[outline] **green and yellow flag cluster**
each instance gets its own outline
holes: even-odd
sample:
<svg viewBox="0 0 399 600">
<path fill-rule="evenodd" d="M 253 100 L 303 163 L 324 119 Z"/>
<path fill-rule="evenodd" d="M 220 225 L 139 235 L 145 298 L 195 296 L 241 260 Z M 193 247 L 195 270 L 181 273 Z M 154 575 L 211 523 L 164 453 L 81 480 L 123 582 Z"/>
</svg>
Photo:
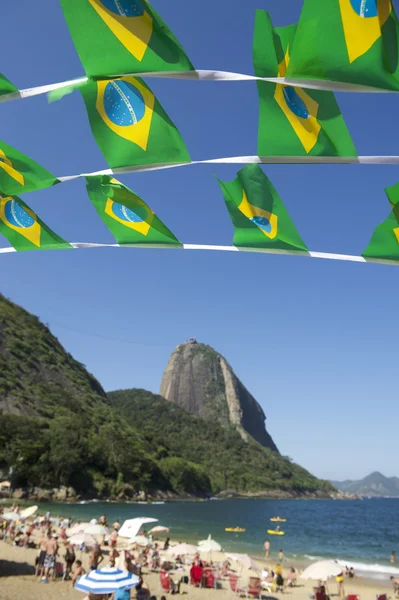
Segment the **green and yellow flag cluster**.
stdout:
<svg viewBox="0 0 399 600">
<path fill-rule="evenodd" d="M 383 259 L 395 261 L 399 261 L 399 182 L 396 185 L 386 188 L 385 191 L 392 208 L 391 212 L 387 219 L 376 228 L 368 245 L 361 255 L 365 258 Z"/>
<path fill-rule="evenodd" d="M 356 156 L 357 153 L 333 93 L 324 91 L 310 90 L 266 82 L 258 81 L 259 107 L 258 156 L 279 155 L 284 156 Z M 266 11 L 258 10 L 256 14 L 253 53 L 255 75 L 259 77 L 285 77 L 291 63 L 292 50 L 297 33 L 297 27 L 293 25 L 287 27 L 273 28 L 270 16 Z"/>
<path fill-rule="evenodd" d="M 58 179 L 43 167 L 30 158 L 4 142 L 0 140 L 0 191 L 6 195 L 15 195 L 24 192 L 28 192 L 52 186 L 60 182 Z"/>
<path fill-rule="evenodd" d="M 179 163 L 190 162 L 190 157 L 180 133 L 149 88 L 140 78 L 124 77 L 119 79 L 91 80 L 84 86 L 80 88 L 86 107 L 93 135 L 108 164 L 112 168 L 159 163 Z"/>
<path fill-rule="evenodd" d="M 392 90 L 399 90 L 399 26 L 392 0 L 305 0 L 298 24 L 291 55 L 291 59 L 287 69 L 287 77 L 337 81 Z"/>
<path fill-rule="evenodd" d="M 275 188 L 259 166 L 260 165 L 248 165 L 237 173 L 237 178 L 230 182 L 219 181 L 227 208 L 233 223 L 234 229 L 233 244 L 238 247 L 266 248 L 282 250 L 307 252 L 307 247 L 300 236 Z"/>
<path fill-rule="evenodd" d="M 132 191 L 115 179 L 108 176 L 87 176 L 86 181 L 88 195 L 98 214 L 115 238 L 119 245 L 176 246 L 182 245 L 174 235 L 160 220 L 146 203 Z"/>
<path fill-rule="evenodd" d="M 194 69 L 180 43 L 160 17 L 146 0 L 61 0 L 62 9 L 78 54 L 88 77 L 99 78 L 158 71 L 184 71 Z"/>
</svg>

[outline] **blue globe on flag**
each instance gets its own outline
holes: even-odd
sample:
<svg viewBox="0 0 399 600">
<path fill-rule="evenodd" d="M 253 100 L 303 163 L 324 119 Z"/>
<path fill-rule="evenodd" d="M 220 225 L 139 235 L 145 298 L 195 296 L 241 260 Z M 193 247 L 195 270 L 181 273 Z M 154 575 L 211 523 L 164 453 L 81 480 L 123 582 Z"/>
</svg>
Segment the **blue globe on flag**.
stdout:
<svg viewBox="0 0 399 600">
<path fill-rule="evenodd" d="M 137 0 L 101 0 L 102 4 L 110 11 L 120 16 L 125 17 L 133 17 L 142 16 L 144 12 L 144 8 L 141 3 Z"/>
<path fill-rule="evenodd" d="M 112 211 L 115 216 L 121 220 L 127 222 L 136 223 L 143 222 L 143 219 L 133 211 L 127 207 L 119 203 L 114 202 L 112 206 Z"/>
<path fill-rule="evenodd" d="M 353 9 L 360 17 L 365 18 L 370 18 L 377 17 L 378 15 L 377 0 L 350 0 Z"/>
<path fill-rule="evenodd" d="M 293 87 L 284 87 L 283 92 L 284 98 L 289 109 L 299 118 L 308 119 L 310 116 L 306 106 L 303 100 L 299 96 Z"/>
<path fill-rule="evenodd" d="M 130 83 L 122 80 L 117 80 L 108 83 L 105 88 L 104 95 L 104 106 L 105 112 L 110 121 L 116 125 L 122 127 L 127 127 L 136 124 L 144 117 L 146 108 L 144 98 L 138 89 Z"/>
<path fill-rule="evenodd" d="M 15 227 L 20 228 L 27 229 L 31 227 L 35 224 L 35 220 L 16 200 L 12 199 L 6 203 L 4 208 L 5 216 L 8 222 Z"/>
<path fill-rule="evenodd" d="M 260 228 L 268 233 L 271 233 L 272 229 L 271 223 L 270 222 L 267 218 L 260 216 L 256 216 L 251 219 L 252 222 Z"/>
</svg>

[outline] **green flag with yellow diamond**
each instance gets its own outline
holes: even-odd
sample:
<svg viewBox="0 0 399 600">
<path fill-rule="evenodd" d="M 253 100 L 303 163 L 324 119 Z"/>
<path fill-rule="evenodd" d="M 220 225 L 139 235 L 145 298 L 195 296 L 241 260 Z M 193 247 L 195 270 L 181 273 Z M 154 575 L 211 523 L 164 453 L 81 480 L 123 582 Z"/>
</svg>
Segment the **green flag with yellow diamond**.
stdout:
<svg viewBox="0 0 399 600">
<path fill-rule="evenodd" d="M 258 156 L 357 156 L 356 150 L 333 93 L 315 90 L 310 90 L 266 82 L 258 81 L 259 107 Z M 274 28 L 269 15 L 265 10 L 257 10 L 256 14 L 253 53 L 254 69 L 257 77 L 285 77 L 291 58 L 291 52 L 296 33 L 296 25 Z"/>
<path fill-rule="evenodd" d="M 18 92 L 18 88 L 15 87 L 4 75 L 0 73 L 0 96 L 12 93 Z"/>
<path fill-rule="evenodd" d="M 146 0 L 61 0 L 61 5 L 75 46 L 86 73 L 90 77 L 109 77 L 134 73 L 161 71 L 184 71 L 194 69 L 180 43 L 157 13 Z"/>
<path fill-rule="evenodd" d="M 58 179 L 43 167 L 11 146 L 0 140 L 0 189 L 3 194 L 10 195 L 15 195 L 24 192 L 32 191 L 52 186 L 60 182 Z"/>
<path fill-rule="evenodd" d="M 362 254 L 363 257 L 367 258 L 384 259 L 388 260 L 399 261 L 399 183 L 395 185 L 387 188 L 385 190 L 392 208 L 391 212 L 387 219 L 376 228 L 368 245 Z"/>
<path fill-rule="evenodd" d="M 84 99 L 93 135 L 108 164 L 112 168 L 159 163 L 177 163 L 190 162 L 190 156 L 179 132 L 147 85 L 140 79 L 132 77 L 124 77 L 116 80 L 88 81 L 80 90 Z"/>
<path fill-rule="evenodd" d="M 132 191 L 114 178 L 107 176 L 87 176 L 86 181 L 88 195 L 98 214 L 115 238 L 119 245 L 126 245 L 181 246 L 180 242 L 174 235 L 160 220 L 146 203 Z"/>
<path fill-rule="evenodd" d="M 399 26 L 392 0 L 304 0 L 303 6 L 287 71 L 287 77 L 337 81 L 399 91 Z"/>
<path fill-rule="evenodd" d="M 0 196 L 0 233 L 6 237 L 12 246 L 18 251 L 37 250 L 60 249 L 71 248 L 72 246 L 54 232 L 18 197 L 6 197 Z"/>
<path fill-rule="evenodd" d="M 219 180 L 224 197 L 225 202 L 234 226 L 234 235 L 233 244 L 238 247 L 268 248 L 283 250 L 307 252 L 307 247 L 300 236 L 275 188 L 259 166 L 260 165 L 247 165 L 237 173 L 237 178 L 230 182 L 223 182 Z"/>
</svg>

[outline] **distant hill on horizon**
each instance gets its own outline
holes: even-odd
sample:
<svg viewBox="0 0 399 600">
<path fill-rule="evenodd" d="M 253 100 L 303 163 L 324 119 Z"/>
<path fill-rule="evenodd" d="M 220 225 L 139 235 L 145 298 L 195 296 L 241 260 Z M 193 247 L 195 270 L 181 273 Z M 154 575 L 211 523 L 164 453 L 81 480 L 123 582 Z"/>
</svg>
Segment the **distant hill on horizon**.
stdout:
<svg viewBox="0 0 399 600">
<path fill-rule="evenodd" d="M 335 487 L 344 492 L 363 496 L 376 497 L 399 497 L 399 477 L 385 477 L 382 473 L 375 471 L 364 478 L 360 480 L 330 481 Z"/>
</svg>

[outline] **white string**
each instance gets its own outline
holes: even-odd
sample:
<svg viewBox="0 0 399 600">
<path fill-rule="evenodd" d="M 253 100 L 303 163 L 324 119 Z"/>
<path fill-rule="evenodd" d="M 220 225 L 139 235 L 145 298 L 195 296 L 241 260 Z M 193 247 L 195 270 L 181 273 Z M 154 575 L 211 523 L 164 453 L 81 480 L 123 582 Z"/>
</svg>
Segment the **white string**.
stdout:
<svg viewBox="0 0 399 600">
<path fill-rule="evenodd" d="M 96 243 L 82 242 L 70 242 L 73 249 L 118 248 L 145 248 L 179 250 L 187 250 L 227 252 L 247 252 L 265 254 L 283 255 L 349 262 L 364 263 L 372 263 L 399 266 L 399 260 L 397 261 L 382 259 L 367 259 L 361 256 L 330 253 L 309 251 L 295 251 L 266 248 L 259 248 L 212 245 L 184 244 L 181 246 L 176 246 L 157 244 L 125 244 L 121 245 L 117 244 Z M 11 253 L 18 252 L 13 248 L 8 247 L 6 248 L 0 248 L 0 254 Z"/>
<path fill-rule="evenodd" d="M 262 81 L 310 89 L 338 92 L 375 93 L 388 93 L 394 90 L 389 90 L 355 84 L 325 80 L 299 79 L 275 77 L 261 77 L 231 72 L 212 70 L 195 70 L 191 71 L 182 71 L 150 72 L 122 74 L 114 77 L 124 77 L 128 76 L 202 81 Z M 72 80 L 34 87 L 21 90 L 0 96 L 0 103 L 27 98 L 48 93 L 55 90 L 86 82 L 88 77 L 81 77 Z"/>
</svg>

